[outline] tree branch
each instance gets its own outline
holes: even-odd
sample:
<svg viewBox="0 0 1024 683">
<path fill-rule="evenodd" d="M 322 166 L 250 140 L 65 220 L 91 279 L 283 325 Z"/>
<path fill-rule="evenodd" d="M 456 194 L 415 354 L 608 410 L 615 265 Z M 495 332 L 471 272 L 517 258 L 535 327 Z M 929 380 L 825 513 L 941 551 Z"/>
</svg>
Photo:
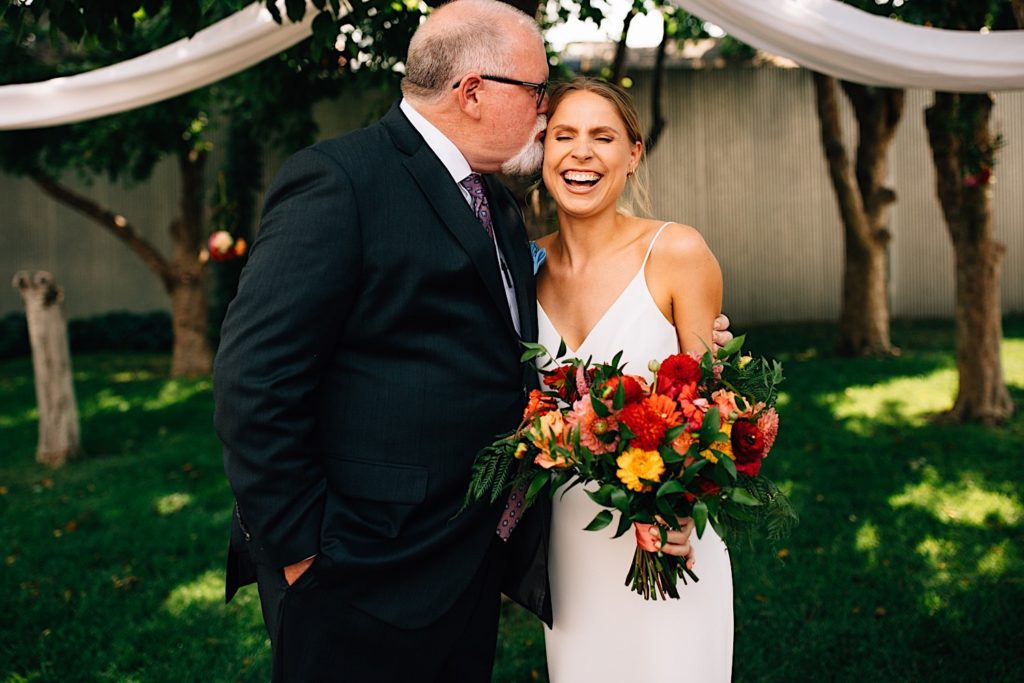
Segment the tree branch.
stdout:
<svg viewBox="0 0 1024 683">
<path fill-rule="evenodd" d="M 169 264 L 156 248 L 140 235 L 124 216 L 115 213 L 73 190 L 39 171 L 30 171 L 29 176 L 47 195 L 79 212 L 105 228 L 121 240 L 140 257 L 147 267 L 159 276 L 165 288 L 170 291 L 175 276 Z"/>
<path fill-rule="evenodd" d="M 660 138 L 666 124 L 662 109 L 662 85 L 667 46 L 669 38 L 667 18 L 662 10 L 663 36 L 657 48 L 655 66 L 651 91 L 651 108 L 653 121 L 645 142 L 645 153 L 649 155 L 653 150 Z"/>
<path fill-rule="evenodd" d="M 621 85 L 621 81 L 625 75 L 625 71 L 627 47 L 627 37 L 630 26 L 637 13 L 635 5 L 627 15 L 624 20 L 621 35 L 617 45 L 616 51 L 612 68 L 612 76 L 611 81 L 617 85 Z"/>
</svg>

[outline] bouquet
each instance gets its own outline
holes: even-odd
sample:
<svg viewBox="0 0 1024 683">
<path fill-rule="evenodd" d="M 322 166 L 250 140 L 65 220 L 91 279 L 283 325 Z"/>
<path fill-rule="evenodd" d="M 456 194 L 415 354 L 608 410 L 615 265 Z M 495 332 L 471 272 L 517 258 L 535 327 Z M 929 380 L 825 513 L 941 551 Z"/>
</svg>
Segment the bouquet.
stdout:
<svg viewBox="0 0 1024 683">
<path fill-rule="evenodd" d="M 724 540 L 731 541 L 763 531 L 773 540 L 783 537 L 797 518 L 784 494 L 759 471 L 776 438 L 779 419 L 774 407 L 783 375 L 779 362 L 742 354 L 742 335 L 714 354 L 709 349 L 702 356 L 680 353 L 650 364 L 653 381 L 626 373 L 619 354 L 607 365 L 573 358 L 562 360 L 566 352 L 564 342 L 553 358 L 541 345 L 527 343 L 523 361 L 548 357 L 541 370 L 546 390 L 532 390 L 519 428 L 500 437 L 476 456 L 465 505 L 487 498 L 493 503 L 517 489 L 525 492 L 525 508 L 532 504 L 546 487 L 552 493 L 586 483 L 585 493 L 602 508 L 585 529 L 595 531 L 609 526 L 618 514 L 616 538 L 636 525 L 658 525 L 664 545 L 668 529 L 680 529 L 678 517 L 692 517 L 699 538 L 709 523 Z M 676 579 L 698 578 L 685 567 L 685 560 L 638 544 L 625 583 L 646 599 L 679 598 Z"/>
</svg>

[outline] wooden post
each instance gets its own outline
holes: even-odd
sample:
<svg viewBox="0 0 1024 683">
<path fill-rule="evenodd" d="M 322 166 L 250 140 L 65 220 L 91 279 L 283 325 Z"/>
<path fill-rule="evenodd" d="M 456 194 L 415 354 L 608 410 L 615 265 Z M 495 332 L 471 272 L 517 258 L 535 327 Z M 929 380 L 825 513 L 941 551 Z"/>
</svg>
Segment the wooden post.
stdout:
<svg viewBox="0 0 1024 683">
<path fill-rule="evenodd" d="M 57 286 L 52 275 L 44 271 L 19 271 L 13 278 L 12 286 L 17 289 L 25 304 L 31 346 L 39 420 L 39 434 L 36 459 L 39 463 L 56 468 L 80 453 L 80 437 L 79 420 L 73 386 L 67 330 L 62 311 L 63 290 Z"/>
</svg>

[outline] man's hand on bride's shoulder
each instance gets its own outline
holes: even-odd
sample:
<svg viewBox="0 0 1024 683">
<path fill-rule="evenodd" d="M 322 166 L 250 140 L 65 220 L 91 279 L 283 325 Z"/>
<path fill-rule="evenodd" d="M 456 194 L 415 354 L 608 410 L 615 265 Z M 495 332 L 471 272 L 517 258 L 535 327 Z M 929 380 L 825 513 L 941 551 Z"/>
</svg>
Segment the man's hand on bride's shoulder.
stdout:
<svg viewBox="0 0 1024 683">
<path fill-rule="evenodd" d="M 732 340 L 734 336 L 729 330 L 730 322 L 726 315 L 722 312 L 714 321 L 712 337 L 712 343 L 713 351 L 717 352 L 719 348 L 726 346 Z"/>
</svg>

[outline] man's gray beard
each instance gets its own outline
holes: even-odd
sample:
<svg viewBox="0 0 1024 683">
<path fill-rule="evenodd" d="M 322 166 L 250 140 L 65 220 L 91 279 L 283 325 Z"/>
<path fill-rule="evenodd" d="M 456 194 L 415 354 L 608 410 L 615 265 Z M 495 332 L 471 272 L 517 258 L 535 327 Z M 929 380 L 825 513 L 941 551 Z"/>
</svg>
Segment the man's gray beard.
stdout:
<svg viewBox="0 0 1024 683">
<path fill-rule="evenodd" d="M 536 141 L 537 135 L 546 128 L 547 120 L 545 115 L 539 115 L 535 126 L 530 137 L 530 141 L 511 158 L 501 165 L 501 172 L 507 175 L 520 176 L 531 176 L 537 174 L 541 168 L 543 161 L 543 141 Z"/>
</svg>

